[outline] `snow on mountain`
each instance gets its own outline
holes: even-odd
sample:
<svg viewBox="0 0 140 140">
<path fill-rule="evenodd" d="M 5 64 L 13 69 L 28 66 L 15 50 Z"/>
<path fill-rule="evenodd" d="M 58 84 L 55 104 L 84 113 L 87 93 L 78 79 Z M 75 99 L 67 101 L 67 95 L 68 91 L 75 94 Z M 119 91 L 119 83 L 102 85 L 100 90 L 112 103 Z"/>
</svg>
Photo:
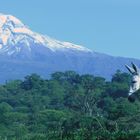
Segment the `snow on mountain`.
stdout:
<svg viewBox="0 0 140 140">
<path fill-rule="evenodd" d="M 32 46 L 38 45 L 43 46 L 51 50 L 52 51 L 58 51 L 56 50 L 62 51 L 66 51 L 68 48 L 69 52 L 70 50 L 81 51 L 90 52 L 92 51 L 88 49 L 79 45 L 77 45 L 67 42 L 62 42 L 51 38 L 47 36 L 41 35 L 37 33 L 32 31 L 18 19 L 11 15 L 8 15 L 0 14 L 0 54 L 2 53 L 6 53 L 9 55 L 11 55 L 15 53 L 19 53 L 22 49 L 21 47 L 26 47 L 28 51 L 32 51 Z"/>
<path fill-rule="evenodd" d="M 18 19 L 12 15 L 8 15 L 0 14 L 0 82 L 4 82 L 8 80 L 18 79 L 23 77 L 32 73 L 36 73 L 44 77 L 49 77 L 53 72 L 60 71 L 65 71 L 70 70 L 75 71 L 80 74 L 92 74 L 98 76 L 102 76 L 109 79 L 114 74 L 117 69 L 124 71 L 126 70 L 124 66 L 125 64 L 129 64 L 132 61 L 138 65 L 140 64 L 140 60 L 131 59 L 129 58 L 115 57 L 104 54 L 98 53 L 91 50 L 82 46 L 73 44 L 68 42 L 64 42 L 56 40 L 47 36 L 41 35 L 31 30 Z"/>
</svg>

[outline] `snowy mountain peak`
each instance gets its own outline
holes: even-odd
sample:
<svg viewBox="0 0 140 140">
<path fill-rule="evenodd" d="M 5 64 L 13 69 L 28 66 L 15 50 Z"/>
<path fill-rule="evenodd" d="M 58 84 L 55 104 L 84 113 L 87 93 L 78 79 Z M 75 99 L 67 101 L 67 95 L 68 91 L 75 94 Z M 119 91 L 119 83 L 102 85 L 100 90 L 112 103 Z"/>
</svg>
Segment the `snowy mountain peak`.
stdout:
<svg viewBox="0 0 140 140">
<path fill-rule="evenodd" d="M 0 14 L 0 54 L 6 53 L 6 54 L 10 55 L 22 53 L 23 51 L 27 53 L 27 51 L 30 52 L 33 50 L 34 50 L 35 46 L 40 46 L 50 50 L 54 52 L 55 51 L 71 51 L 69 50 L 76 51 L 81 51 L 92 52 L 92 51 L 82 46 L 73 44 L 68 42 L 62 42 L 51 38 L 47 36 L 41 35 L 32 31 L 26 26 L 18 19 L 15 17 L 11 15 L 8 15 Z M 39 47 L 37 48 L 40 49 Z"/>
<path fill-rule="evenodd" d="M 24 25 L 20 20 L 15 17 L 11 15 L 8 15 L 0 14 L 0 27 L 5 26 L 3 25 L 8 25 L 6 26 L 10 25 L 14 27 L 23 27 Z"/>
</svg>

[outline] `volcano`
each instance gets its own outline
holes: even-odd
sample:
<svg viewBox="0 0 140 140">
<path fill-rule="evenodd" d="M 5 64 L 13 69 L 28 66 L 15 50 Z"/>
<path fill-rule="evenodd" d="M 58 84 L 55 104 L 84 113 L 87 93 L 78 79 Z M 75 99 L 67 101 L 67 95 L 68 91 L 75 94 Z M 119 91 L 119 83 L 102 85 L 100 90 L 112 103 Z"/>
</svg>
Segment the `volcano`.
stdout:
<svg viewBox="0 0 140 140">
<path fill-rule="evenodd" d="M 114 74 L 117 69 L 125 71 L 124 64 L 128 64 L 132 61 L 138 65 L 140 64 L 140 60 L 130 58 L 116 57 L 96 52 L 87 48 L 83 46 L 74 44 L 69 42 L 60 41 L 52 38 L 46 35 L 42 35 L 38 33 L 34 32 L 28 27 L 15 17 L 11 15 L 0 14 L 0 82 L 4 82 L 7 80 L 20 79 L 27 75 L 32 73 L 36 73 L 44 77 L 49 77 L 53 73 L 57 71 L 62 71 L 62 72 L 70 70 L 75 71 L 80 74 L 91 74 L 104 77 L 108 79 Z"/>
</svg>

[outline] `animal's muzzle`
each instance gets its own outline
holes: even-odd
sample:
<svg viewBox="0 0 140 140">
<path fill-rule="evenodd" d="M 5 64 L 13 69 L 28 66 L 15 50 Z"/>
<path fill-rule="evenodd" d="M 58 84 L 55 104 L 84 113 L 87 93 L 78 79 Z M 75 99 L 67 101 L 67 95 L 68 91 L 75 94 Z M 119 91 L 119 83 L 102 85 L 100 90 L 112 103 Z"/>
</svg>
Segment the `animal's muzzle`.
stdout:
<svg viewBox="0 0 140 140">
<path fill-rule="evenodd" d="M 128 96 L 128 100 L 131 102 L 135 102 L 135 95 L 133 94 Z"/>
</svg>

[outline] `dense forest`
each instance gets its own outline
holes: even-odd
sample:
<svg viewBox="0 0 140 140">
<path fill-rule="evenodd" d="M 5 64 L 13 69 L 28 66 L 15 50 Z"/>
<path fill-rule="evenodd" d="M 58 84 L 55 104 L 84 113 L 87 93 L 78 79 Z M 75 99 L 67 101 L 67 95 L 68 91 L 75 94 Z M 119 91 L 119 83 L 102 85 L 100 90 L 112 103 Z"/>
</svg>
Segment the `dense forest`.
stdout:
<svg viewBox="0 0 140 140">
<path fill-rule="evenodd" d="M 92 75 L 80 75 L 73 71 L 59 72 L 53 73 L 50 79 L 42 79 L 39 75 L 35 74 L 29 75 L 24 78 L 24 80 L 20 80 L 8 81 L 4 84 L 0 86 L 0 140 L 140 140 L 140 105 L 139 96 L 134 103 L 129 102 L 127 98 L 131 76 L 118 70 L 112 77 L 113 78 L 109 81 L 101 77 L 96 77 Z"/>
</svg>

